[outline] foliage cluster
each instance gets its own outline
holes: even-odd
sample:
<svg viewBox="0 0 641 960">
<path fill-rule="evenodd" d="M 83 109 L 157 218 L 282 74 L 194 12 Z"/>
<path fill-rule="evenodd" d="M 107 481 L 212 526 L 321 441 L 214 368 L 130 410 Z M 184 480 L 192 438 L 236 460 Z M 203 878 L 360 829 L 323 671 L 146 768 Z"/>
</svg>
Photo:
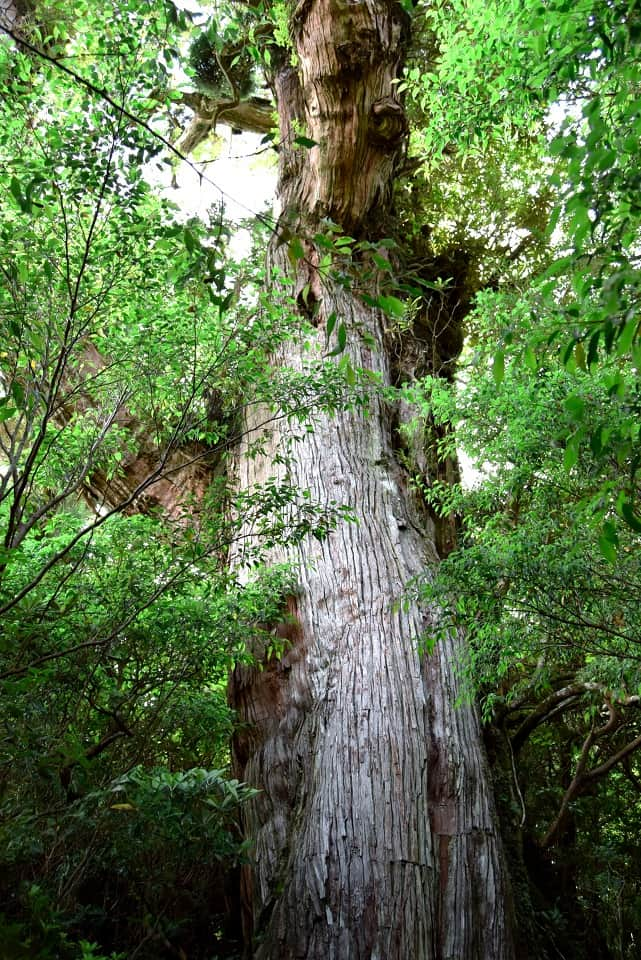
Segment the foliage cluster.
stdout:
<svg viewBox="0 0 641 960">
<path fill-rule="evenodd" d="M 544 354 L 550 341 L 558 345 L 560 360 L 571 369 L 590 370 L 602 360 L 615 357 L 630 371 L 639 367 L 638 266 L 641 211 L 638 202 L 638 173 L 635 150 L 638 143 L 640 11 L 636 2 L 567 4 L 562 0 L 544 5 L 501 0 L 490 7 L 466 1 L 433 5 L 425 14 L 436 51 L 431 70 L 406 78 L 408 92 L 419 110 L 433 120 L 419 144 L 430 169 L 453 152 L 458 166 L 496 170 L 495 154 L 501 156 L 502 179 L 522 190 L 524 203 L 533 207 L 532 231 L 547 241 L 551 262 L 533 262 L 525 279 L 532 313 L 530 337 L 515 336 L 507 323 L 497 347 L 497 374 L 507 353 L 516 352 L 535 374 L 539 346 Z M 618 430 L 594 434 L 578 415 L 566 441 L 576 451 L 600 445 L 606 459 L 613 452 L 631 471 L 604 491 L 603 508 L 597 519 L 604 521 L 613 508 L 628 524 L 641 529 L 635 506 L 638 432 L 631 412 L 637 403 L 634 381 L 612 383 L 612 401 L 621 411 Z M 531 157 L 523 142 L 536 145 L 544 177 L 525 179 L 518 153 Z M 532 170 L 531 158 L 524 169 Z"/>
<path fill-rule="evenodd" d="M 430 379 L 410 393 L 442 427 L 442 456 L 452 455 L 455 442 L 476 471 L 470 487 L 435 484 L 422 490 L 437 512 L 458 519 L 458 546 L 442 563 L 434 581 L 423 586 L 423 595 L 443 608 L 442 630 L 464 629 L 469 637 L 468 661 L 461 665 L 470 691 L 480 694 L 486 722 L 499 729 L 510 746 L 508 804 L 516 830 L 520 824 L 542 916 L 558 910 L 552 936 L 558 949 L 586 957 L 597 940 L 603 955 L 633 956 L 638 927 L 636 911 L 641 884 L 633 838 L 639 813 L 638 749 L 640 745 L 641 663 L 638 641 L 641 580 L 638 534 L 625 523 L 616 525 L 617 550 L 595 532 L 594 514 L 606 487 L 619 481 L 621 466 L 614 454 L 604 458 L 599 447 L 584 454 L 580 463 L 568 457 L 566 439 L 580 413 L 588 427 L 616 428 L 619 412 L 611 397 L 612 364 L 590 372 L 564 370 L 552 348 L 534 376 L 524 364 L 509 362 L 498 385 L 491 366 L 502 322 L 530 324 L 530 312 L 518 297 L 490 293 L 479 298 L 474 318 L 479 341 L 468 350 L 457 387 Z"/>
<path fill-rule="evenodd" d="M 253 792 L 230 777 L 228 747 L 234 721 L 226 704 L 226 673 L 249 658 L 248 641 L 259 635 L 272 656 L 280 652 L 269 625 L 282 619 L 283 596 L 291 589 L 291 571 L 263 569 L 264 551 L 313 533 L 322 539 L 343 514 L 331 504 L 317 504 L 286 480 L 287 449 L 264 485 L 235 496 L 229 474 L 230 454 L 243 437 L 244 414 L 255 408 L 249 455 L 260 450 L 263 432 L 279 417 L 303 429 L 312 410 L 365 401 L 354 377 L 312 355 L 302 370 L 272 371 L 268 357 L 287 337 L 307 335 L 289 300 L 266 294 L 263 271 L 252 261 L 232 265 L 225 248 L 229 231 L 221 208 L 212 208 L 208 222 L 185 221 L 173 204 L 159 200 L 149 184 L 160 147 L 147 128 L 164 107 L 152 93 L 161 73 L 167 78 L 189 20 L 170 3 L 154 9 L 131 1 L 112 10 L 81 3 L 70 24 L 62 4 L 52 4 L 48 21 L 28 20 L 28 41 L 49 51 L 49 40 L 60 42 L 87 85 L 7 39 L 0 40 L 0 149 L 4 189 L 0 198 L 0 234 L 5 253 L 0 269 L 0 694 L 0 807 L 1 889 L 0 956 L 38 958 L 204 956 L 224 948 L 225 876 L 247 856 L 238 811 Z M 230 556 L 254 572 L 241 583 L 228 569 Z M 256 534 L 249 543 L 238 532 L 249 525 Z"/>
<path fill-rule="evenodd" d="M 461 666 L 472 690 L 482 697 L 504 813 L 521 843 L 515 862 L 525 863 L 532 884 L 522 900 L 534 907 L 531 935 L 542 955 L 633 957 L 639 948 L 638 906 L 641 883 L 634 837 L 639 814 L 639 586 L 639 375 L 638 262 L 641 230 L 636 153 L 639 137 L 639 11 L 637 3 L 485 3 L 464 0 L 418 8 L 430 42 L 429 62 L 409 69 L 404 85 L 416 114 L 428 121 L 415 143 L 429 191 L 441 195 L 432 208 L 432 236 L 464 223 L 463 236 L 482 237 L 477 308 L 467 317 L 467 346 L 456 385 L 433 379 L 407 389 L 440 439 L 442 460 L 462 451 L 477 471 L 471 488 L 416 479 L 432 510 L 457 524 L 457 546 L 422 592 L 445 611 L 444 629 L 465 629 L 470 637 L 469 660 Z M 503 228 L 508 234 L 491 271 L 484 266 Z M 514 219 L 512 200 L 521 194 L 525 219 Z M 455 172 L 444 185 L 429 186 L 443 168 Z M 486 190 L 496 176 L 499 190 Z"/>
</svg>

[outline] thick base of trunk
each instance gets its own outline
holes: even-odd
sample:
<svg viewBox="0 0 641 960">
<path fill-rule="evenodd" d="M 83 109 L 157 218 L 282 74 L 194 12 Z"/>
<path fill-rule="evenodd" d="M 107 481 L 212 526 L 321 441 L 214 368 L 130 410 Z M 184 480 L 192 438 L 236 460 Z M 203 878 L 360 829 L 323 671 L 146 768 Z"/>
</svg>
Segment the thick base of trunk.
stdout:
<svg viewBox="0 0 641 960">
<path fill-rule="evenodd" d="M 458 638 L 441 639 L 430 657 L 419 657 L 418 639 L 438 627 L 438 612 L 403 600 L 404 589 L 437 558 L 422 520 L 412 508 L 404 474 L 395 457 L 387 405 L 376 397 L 368 413 L 342 411 L 334 418 L 319 416 L 313 432 L 297 442 L 289 479 L 320 503 L 335 501 L 355 507 L 360 522 L 342 525 L 321 543 L 311 539 L 299 549 L 300 589 L 290 599 L 289 647 L 281 660 L 267 663 L 262 670 L 238 668 L 231 684 L 231 700 L 246 725 L 236 744 L 237 774 L 262 791 L 248 812 L 247 833 L 256 843 L 244 879 L 246 933 L 258 960 L 507 960 L 513 956 L 507 892 L 478 720 L 471 706 L 457 706 Z M 377 370 L 388 383 L 381 319 L 340 290 L 324 309 L 348 318 L 350 330 L 367 329 L 377 337 L 377 346 L 353 345 L 352 364 Z M 273 449 L 263 458 L 241 460 L 241 483 L 249 485 L 270 472 Z"/>
</svg>

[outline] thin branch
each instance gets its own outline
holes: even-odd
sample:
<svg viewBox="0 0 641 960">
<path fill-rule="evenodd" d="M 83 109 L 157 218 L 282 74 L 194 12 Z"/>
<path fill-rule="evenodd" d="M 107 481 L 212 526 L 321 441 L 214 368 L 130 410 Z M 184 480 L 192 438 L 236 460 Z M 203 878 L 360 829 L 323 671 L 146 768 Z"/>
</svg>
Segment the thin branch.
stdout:
<svg viewBox="0 0 641 960">
<path fill-rule="evenodd" d="M 24 48 L 64 73 L 85 89 L 111 106 L 125 118 L 147 132 L 152 138 L 161 143 L 177 158 L 188 165 L 197 174 L 199 181 L 208 183 L 223 196 L 231 200 L 265 225 L 274 235 L 278 235 L 279 231 L 273 220 L 263 214 L 257 213 L 235 198 L 203 173 L 201 169 L 164 136 L 142 119 L 114 99 L 106 89 L 97 86 L 57 59 L 29 42 L 4 23 L 0 22 L 0 29 L 20 47 Z"/>
<path fill-rule="evenodd" d="M 623 720 L 613 702 L 607 697 L 605 704 L 608 711 L 608 720 L 599 728 L 592 727 L 583 744 L 572 781 L 564 794 L 559 811 L 542 841 L 541 846 L 545 849 L 554 843 L 564 824 L 571 801 L 584 792 L 590 784 L 606 775 L 616 765 L 641 747 L 641 735 L 632 740 L 601 764 L 590 770 L 586 769 L 591 749 L 597 741 L 617 731 L 623 724 Z M 638 706 L 639 696 L 621 700 L 622 705 L 632 704 Z"/>
<path fill-rule="evenodd" d="M 586 773 L 584 778 L 587 783 L 601 777 L 608 773 L 613 767 L 631 754 L 641 746 L 641 735 L 630 742 L 602 764 L 594 768 Z"/>
<path fill-rule="evenodd" d="M 541 847 L 545 849 L 551 845 L 556 839 L 566 818 L 570 802 L 575 798 L 583 778 L 583 773 L 589 757 L 590 750 L 595 740 L 595 731 L 593 727 L 584 741 L 572 781 L 564 794 L 559 811 L 549 828 L 541 843 Z"/>
<path fill-rule="evenodd" d="M 557 714 L 559 705 L 565 709 L 572 705 L 576 699 L 588 691 L 588 685 L 581 683 L 576 683 L 556 691 L 544 700 L 520 725 L 511 739 L 512 748 L 518 753 L 531 733 L 539 726 L 547 721 L 553 713 Z M 520 703 L 515 709 L 520 708 Z"/>
</svg>

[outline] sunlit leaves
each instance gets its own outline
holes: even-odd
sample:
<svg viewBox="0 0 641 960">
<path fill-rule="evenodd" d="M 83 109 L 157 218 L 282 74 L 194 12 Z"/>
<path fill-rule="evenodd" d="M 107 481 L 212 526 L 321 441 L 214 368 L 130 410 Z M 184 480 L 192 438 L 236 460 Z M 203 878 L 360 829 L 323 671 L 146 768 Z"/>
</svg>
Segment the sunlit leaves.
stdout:
<svg viewBox="0 0 641 960">
<path fill-rule="evenodd" d="M 537 120 L 542 167 L 549 163 L 549 189 L 555 197 L 548 224 L 539 225 L 555 258 L 536 278 L 536 270 L 527 277 L 535 304 L 531 339 L 515 350 L 509 346 L 505 356 L 514 355 L 536 374 L 538 345 L 543 337 L 558 350 L 558 360 L 571 371 L 587 372 L 598 378 L 598 367 L 618 365 L 624 378 L 609 394 L 612 407 L 619 412 L 617 426 L 590 428 L 588 408 L 570 399 L 566 408 L 573 418 L 563 442 L 567 471 L 577 468 L 586 454 L 616 463 L 621 476 L 604 487 L 602 501 L 635 530 L 635 486 L 639 462 L 637 453 L 639 308 L 641 293 L 638 254 L 641 231 L 638 161 L 641 34 L 636 6 L 625 3 L 597 4 L 587 0 L 571 8 L 561 0 L 545 5 L 499 0 L 491 5 L 459 2 L 431 6 L 425 15 L 434 33 L 436 50 L 431 71 L 410 71 L 405 82 L 411 97 L 434 119 L 424 144 L 433 161 L 446 164 L 447 151 L 458 153 L 464 162 L 475 163 L 479 154 L 491 165 L 496 154 L 514 157 L 514 172 L 505 171 L 506 178 L 519 177 L 519 148 L 531 135 Z M 497 385 L 503 379 L 503 345 L 494 350 L 493 368 Z"/>
<path fill-rule="evenodd" d="M 620 491 L 620 464 L 603 450 L 610 450 L 610 437 L 618 428 L 618 411 L 609 401 L 616 374 L 573 374 L 540 362 L 535 378 L 521 365 L 507 362 L 503 379 L 498 385 L 491 372 L 492 341 L 468 368 L 457 392 L 435 380 L 429 382 L 428 407 L 439 421 L 455 425 L 459 444 L 478 471 L 468 488 L 448 488 L 432 484 L 429 493 L 434 510 L 463 515 L 460 548 L 445 560 L 437 578 L 437 593 L 456 623 L 464 625 L 473 641 L 471 669 L 477 682 L 485 680 L 491 687 L 509 672 L 527 685 L 534 663 L 545 664 L 550 673 L 576 661 L 585 652 L 624 657 L 634 683 L 641 683 L 641 664 L 636 651 L 637 591 L 640 580 L 638 532 L 641 525 L 630 499 L 636 491 Z"/>
</svg>

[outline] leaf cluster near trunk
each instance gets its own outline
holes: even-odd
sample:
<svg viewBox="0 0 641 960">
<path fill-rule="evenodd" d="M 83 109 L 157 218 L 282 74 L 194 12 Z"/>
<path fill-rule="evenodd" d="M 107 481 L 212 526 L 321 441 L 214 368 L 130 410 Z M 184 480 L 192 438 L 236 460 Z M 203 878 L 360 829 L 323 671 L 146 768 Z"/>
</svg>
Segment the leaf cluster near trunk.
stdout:
<svg viewBox="0 0 641 960">
<path fill-rule="evenodd" d="M 212 39 L 212 27 L 206 32 L 202 32 L 192 40 L 189 48 L 188 63 L 194 74 L 195 83 L 198 90 L 213 98 L 244 98 L 250 96 L 255 86 L 254 72 L 256 63 L 246 43 L 220 49 Z"/>
</svg>

